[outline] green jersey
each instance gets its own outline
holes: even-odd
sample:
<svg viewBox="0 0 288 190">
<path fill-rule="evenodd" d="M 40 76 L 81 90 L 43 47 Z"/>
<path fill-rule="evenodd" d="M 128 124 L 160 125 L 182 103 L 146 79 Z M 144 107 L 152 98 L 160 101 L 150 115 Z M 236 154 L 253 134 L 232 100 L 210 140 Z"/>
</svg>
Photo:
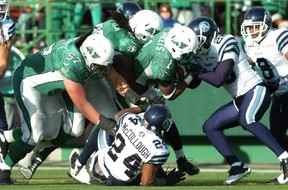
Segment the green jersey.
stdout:
<svg viewBox="0 0 288 190">
<path fill-rule="evenodd" d="M 144 45 L 136 57 L 134 65 L 134 71 L 137 82 L 143 85 L 149 85 L 158 81 L 171 81 L 175 74 L 176 65 L 176 61 L 174 60 L 164 44 L 165 39 L 168 33 L 171 28 L 166 28 L 154 36 L 153 40 Z"/>
<path fill-rule="evenodd" d="M 65 91 L 64 83 L 61 75 L 75 82 L 83 84 L 88 77 L 85 71 L 85 61 L 81 53 L 74 43 L 77 38 L 72 39 L 59 41 L 43 49 L 39 52 L 35 54 L 29 56 L 22 61 L 21 65 L 17 68 L 13 77 L 14 83 L 13 81 L 14 89 L 19 87 L 21 81 L 29 76 L 33 82 L 33 87 L 43 94 L 49 95 L 54 95 L 59 93 Z M 49 74 L 53 73 L 52 78 Z M 61 74 L 60 76 L 59 71 Z"/>
<path fill-rule="evenodd" d="M 131 33 L 124 29 L 118 27 L 118 26 L 114 20 L 111 19 L 103 23 L 96 25 L 94 29 L 93 33 L 97 32 L 103 35 L 108 39 L 109 39 L 113 46 L 115 51 L 119 52 L 124 55 L 133 58 L 135 57 L 135 55 L 141 47 L 141 46 L 138 42 L 138 41 Z"/>
</svg>

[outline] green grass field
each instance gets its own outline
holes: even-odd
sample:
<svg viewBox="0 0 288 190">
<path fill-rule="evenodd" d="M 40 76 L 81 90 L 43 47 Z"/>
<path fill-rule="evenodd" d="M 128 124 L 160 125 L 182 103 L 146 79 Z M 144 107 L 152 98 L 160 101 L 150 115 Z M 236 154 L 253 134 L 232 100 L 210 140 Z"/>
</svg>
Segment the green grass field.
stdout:
<svg viewBox="0 0 288 190">
<path fill-rule="evenodd" d="M 200 165 L 201 172 L 197 175 L 193 176 L 189 176 L 185 175 L 186 179 L 175 186 L 171 187 L 136 187 L 139 188 L 145 188 L 146 190 L 155 189 L 164 190 L 171 189 L 176 190 L 195 189 L 208 190 L 228 189 L 255 190 L 259 189 L 264 190 L 279 189 L 288 190 L 288 185 L 267 185 L 264 181 L 274 178 L 280 174 L 279 167 L 277 166 L 268 167 L 264 166 L 249 166 L 252 168 L 252 172 L 249 176 L 242 179 L 241 181 L 234 185 L 226 186 L 222 185 L 223 181 L 228 175 L 227 170 L 228 170 L 226 165 Z M 136 188 L 135 186 L 127 187 L 114 186 L 112 187 L 105 186 L 101 184 L 95 184 L 91 185 L 81 184 L 75 181 L 66 174 L 68 166 L 55 167 L 54 168 L 55 164 L 45 164 L 44 166 L 39 168 L 31 180 L 25 180 L 21 175 L 16 167 L 12 171 L 12 177 L 17 180 L 16 185 L 8 186 L 1 186 L 1 190 L 4 189 L 11 189 L 48 190 L 60 190 L 75 190 L 94 189 L 113 190 L 117 189 L 122 190 L 131 190 Z"/>
</svg>

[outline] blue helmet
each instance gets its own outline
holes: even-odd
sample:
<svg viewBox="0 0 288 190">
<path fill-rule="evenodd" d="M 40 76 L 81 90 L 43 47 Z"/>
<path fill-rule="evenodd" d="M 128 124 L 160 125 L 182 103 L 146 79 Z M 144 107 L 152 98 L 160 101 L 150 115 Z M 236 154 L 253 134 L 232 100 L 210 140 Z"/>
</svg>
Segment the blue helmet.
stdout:
<svg viewBox="0 0 288 190">
<path fill-rule="evenodd" d="M 159 136 L 160 135 L 162 131 L 168 131 L 173 123 L 172 119 L 171 118 L 171 114 L 168 108 L 165 106 L 161 104 L 157 104 L 153 105 L 147 109 L 144 115 L 144 121 L 145 125 L 148 130 L 153 132 L 157 135 Z"/>
<path fill-rule="evenodd" d="M 244 15 L 243 24 L 242 22 L 241 29 L 241 33 L 246 43 L 247 42 L 254 42 L 259 43 L 268 33 L 272 28 L 272 17 L 270 12 L 263 7 L 259 6 L 257 6 L 250 8 Z"/>
<path fill-rule="evenodd" d="M 122 13 L 126 16 L 127 19 L 129 19 L 136 13 L 141 10 L 142 10 L 140 6 L 135 2 L 129 1 L 127 1 L 122 3 L 117 7 L 116 11 Z"/>
<path fill-rule="evenodd" d="M 192 29 L 196 34 L 199 42 L 200 51 L 203 53 L 207 53 L 209 50 L 211 46 L 212 41 L 216 36 L 219 32 L 219 29 L 216 23 L 211 18 L 204 16 L 200 16 L 200 17 L 193 19 L 188 25 L 188 27 Z"/>
</svg>

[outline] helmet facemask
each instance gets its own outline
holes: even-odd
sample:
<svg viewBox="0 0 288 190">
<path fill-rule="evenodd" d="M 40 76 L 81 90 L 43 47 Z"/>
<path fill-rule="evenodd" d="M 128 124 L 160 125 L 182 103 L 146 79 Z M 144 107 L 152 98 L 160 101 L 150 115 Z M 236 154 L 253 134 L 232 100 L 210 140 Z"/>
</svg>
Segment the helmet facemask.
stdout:
<svg viewBox="0 0 288 190">
<path fill-rule="evenodd" d="M 203 23 L 200 27 L 199 25 L 199 35 L 197 35 L 197 36 L 199 43 L 200 53 L 205 54 L 207 54 L 209 51 L 211 47 L 212 42 L 215 38 L 218 35 L 216 34 L 220 31 L 219 30 L 217 26 L 217 31 L 214 31 L 212 36 L 211 32 L 210 35 L 206 36 L 205 37 L 205 32 L 208 32 L 206 31 L 205 31 L 205 27 L 203 27 Z"/>
<path fill-rule="evenodd" d="M 85 78 L 92 78 L 99 79 L 104 77 L 111 72 L 112 65 L 114 53 L 114 48 L 110 41 L 107 38 L 100 34 L 94 33 L 87 37 L 79 48 L 82 55 L 85 61 Z"/>
<path fill-rule="evenodd" d="M 249 42 L 251 39 L 251 42 L 259 43 L 267 34 L 269 30 L 269 26 L 264 22 L 253 22 L 251 23 L 244 21 L 242 25 L 241 26 L 241 35 L 243 36 L 244 40 Z"/>
<path fill-rule="evenodd" d="M 112 63 L 107 65 L 107 66 L 100 65 L 95 63 L 91 63 L 93 64 L 90 64 L 90 68 L 87 64 L 85 69 L 87 70 L 89 74 L 88 73 L 89 77 L 87 78 L 99 79 L 104 77 L 109 74 L 112 68 Z"/>
<path fill-rule="evenodd" d="M 3 22 L 6 18 L 9 7 L 8 0 L 3 0 L 1 1 L 0 2 L 0 22 Z"/>
<path fill-rule="evenodd" d="M 251 44 L 255 43 L 259 44 L 266 36 L 272 28 L 272 20 L 270 12 L 266 10 L 266 9 L 262 7 L 256 6 L 257 7 L 253 7 L 245 13 L 243 22 L 241 25 L 241 34 L 243 38 L 247 44 Z"/>
</svg>

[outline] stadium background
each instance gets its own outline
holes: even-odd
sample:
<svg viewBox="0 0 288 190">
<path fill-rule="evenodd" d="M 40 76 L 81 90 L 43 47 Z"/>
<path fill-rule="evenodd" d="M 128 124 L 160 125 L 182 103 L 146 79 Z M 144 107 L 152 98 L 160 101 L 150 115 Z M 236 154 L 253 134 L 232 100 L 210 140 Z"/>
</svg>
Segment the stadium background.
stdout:
<svg viewBox="0 0 288 190">
<path fill-rule="evenodd" d="M 205 121 L 213 111 L 225 103 L 232 100 L 223 88 L 218 89 L 203 83 L 200 87 L 194 90 L 188 90 L 176 100 L 166 103 L 171 110 L 180 132 L 187 157 L 197 163 L 223 163 L 223 159 L 220 155 L 210 143 L 205 136 L 202 130 L 202 126 Z M 22 31 L 20 29 L 23 23 L 18 23 L 17 29 L 17 36 L 22 32 L 29 34 L 34 34 L 35 36 L 31 42 L 26 44 L 16 42 L 15 45 L 23 53 L 27 55 L 30 49 L 36 45 L 41 39 L 45 38 L 46 44 L 52 44 L 53 35 L 58 34 L 64 34 L 72 31 L 64 26 L 59 30 L 55 30 L 52 25 L 52 14 L 48 14 L 56 7 L 57 8 L 68 10 L 68 22 L 73 16 L 71 8 L 78 1 L 74 0 L 60 1 L 33 0 L 21 1 L 12 0 L 10 3 L 10 15 L 15 18 L 19 16 L 22 6 L 28 3 L 32 5 L 35 4 L 41 5 L 33 11 L 27 19 L 32 18 L 36 15 L 39 10 L 46 9 L 46 16 L 45 18 L 46 24 L 44 29 L 34 29 Z M 270 150 L 264 146 L 256 139 L 240 127 L 225 131 L 229 139 L 233 148 L 242 160 L 247 163 L 278 163 L 278 160 Z M 239 35 L 239 13 L 234 8 L 234 4 L 244 2 L 237 0 L 210 0 L 211 10 L 211 18 L 218 18 L 216 10 L 220 9 L 224 15 L 225 23 L 223 26 L 222 31 L 226 33 L 230 33 L 237 36 Z M 47 160 L 67 160 L 72 147 L 82 147 L 87 136 L 87 132 L 83 136 L 72 142 L 67 143 L 64 147 L 56 150 Z M 171 2 L 162 0 L 143 0 L 138 2 L 143 8 L 157 11 L 157 3 Z M 88 2 L 99 2 L 102 6 L 104 16 L 105 18 L 105 10 L 110 9 L 115 9 L 115 4 L 123 1 L 102 0 L 94 1 L 85 0 Z M 91 27 L 91 17 L 88 10 L 82 22 L 81 26 L 77 31 L 79 35 Z M 262 120 L 269 128 L 268 114 L 269 110 Z M 175 161 L 175 157 L 172 151 L 169 161 Z M 275 3 L 281 5 L 285 0 L 274 0 Z M 204 0 L 195 0 L 189 2 L 208 2 Z M 255 3 L 260 3 L 260 0 L 251 0 Z M 182 1 L 190 1 L 188 0 L 179 0 Z"/>
</svg>

